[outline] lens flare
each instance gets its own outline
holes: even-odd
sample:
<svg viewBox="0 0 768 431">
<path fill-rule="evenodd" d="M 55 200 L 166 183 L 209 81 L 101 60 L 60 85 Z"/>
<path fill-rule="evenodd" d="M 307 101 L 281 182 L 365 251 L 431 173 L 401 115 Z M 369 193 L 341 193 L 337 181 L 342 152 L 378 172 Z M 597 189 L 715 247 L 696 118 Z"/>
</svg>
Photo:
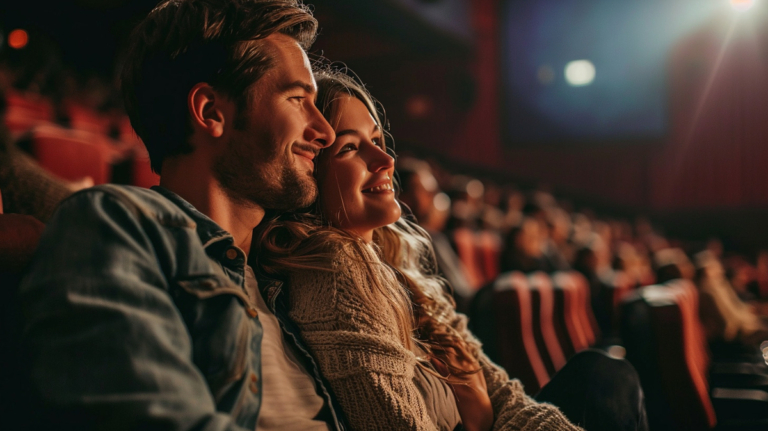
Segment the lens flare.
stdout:
<svg viewBox="0 0 768 431">
<path fill-rule="evenodd" d="M 589 85 L 594 81 L 596 74 L 596 69 L 593 63 L 588 60 L 577 60 L 568 63 L 565 68 L 565 78 L 569 85 L 576 87 Z"/>
<path fill-rule="evenodd" d="M 16 49 L 21 49 L 25 47 L 28 43 L 29 39 L 28 34 L 25 30 L 21 29 L 17 29 L 10 32 L 8 36 L 8 44 L 11 48 Z"/>
<path fill-rule="evenodd" d="M 733 8 L 738 11 L 746 11 L 750 9 L 755 5 L 756 1 L 757 0 L 730 0 L 730 3 Z"/>
</svg>

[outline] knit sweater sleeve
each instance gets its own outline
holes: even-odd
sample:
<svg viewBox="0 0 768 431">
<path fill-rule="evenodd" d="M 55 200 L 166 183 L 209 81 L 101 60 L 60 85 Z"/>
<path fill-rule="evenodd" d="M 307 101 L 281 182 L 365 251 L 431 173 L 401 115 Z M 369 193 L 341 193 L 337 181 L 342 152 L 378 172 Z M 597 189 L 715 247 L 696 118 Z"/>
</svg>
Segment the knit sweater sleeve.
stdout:
<svg viewBox="0 0 768 431">
<path fill-rule="evenodd" d="M 398 338 L 394 316 L 387 304 L 382 301 L 371 300 L 376 295 L 369 295 L 362 301 L 360 288 L 371 290 L 370 279 L 359 263 L 350 261 L 342 256 L 333 265 L 333 272 L 313 271 L 302 271 L 289 277 L 289 317 L 298 325 L 303 339 L 333 391 L 353 430 L 437 430 L 436 425 L 430 421 L 424 400 L 414 383 L 415 355 L 403 347 Z"/>
<path fill-rule="evenodd" d="M 480 362 L 494 413 L 493 431 L 584 431 L 580 427 L 573 425 L 554 405 L 538 402 L 526 395 L 519 380 L 515 379 L 510 379 L 506 371 L 491 361 L 485 354 L 481 352 Z M 456 312 L 445 300 L 445 312 L 451 314 L 451 324 L 469 343 L 480 343 L 467 328 L 467 316 Z"/>
</svg>

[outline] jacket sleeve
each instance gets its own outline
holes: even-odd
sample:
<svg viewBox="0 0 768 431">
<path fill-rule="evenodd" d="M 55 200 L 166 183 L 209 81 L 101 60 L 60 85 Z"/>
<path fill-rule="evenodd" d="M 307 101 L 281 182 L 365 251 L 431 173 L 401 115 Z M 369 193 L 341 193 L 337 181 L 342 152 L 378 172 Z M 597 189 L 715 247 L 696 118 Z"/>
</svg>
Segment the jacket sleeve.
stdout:
<svg viewBox="0 0 768 431">
<path fill-rule="evenodd" d="M 214 400 L 202 375 L 192 362 L 192 344 L 183 320 L 167 292 L 167 285 L 148 230 L 152 229 L 135 208 L 105 191 L 87 190 L 65 201 L 47 226 L 27 277 L 21 285 L 19 295 L 23 312 L 24 340 L 29 351 L 32 389 L 41 399 L 40 417 L 50 416 L 56 428 L 74 429 L 155 430 L 239 430 L 230 416 L 216 412 Z"/>
<path fill-rule="evenodd" d="M 289 286 L 289 317 L 298 325 L 303 339 L 335 394 L 353 430 L 436 430 L 437 426 L 430 421 L 423 398 L 414 383 L 415 355 L 403 347 L 397 336 L 395 322 L 385 303 L 360 300 L 358 288 L 371 289 L 369 278 L 355 262 L 336 261 L 333 272 L 305 271 L 291 276 Z"/>
<path fill-rule="evenodd" d="M 570 423 L 566 417 L 554 405 L 538 402 L 526 395 L 519 380 L 509 378 L 506 371 L 491 361 L 482 351 L 479 358 L 494 413 L 493 431 L 577 431 L 582 429 Z M 453 315 L 450 319 L 452 327 L 458 331 L 467 342 L 480 344 L 467 327 L 467 317 L 455 311 L 448 301 L 444 299 L 444 312 Z"/>
</svg>

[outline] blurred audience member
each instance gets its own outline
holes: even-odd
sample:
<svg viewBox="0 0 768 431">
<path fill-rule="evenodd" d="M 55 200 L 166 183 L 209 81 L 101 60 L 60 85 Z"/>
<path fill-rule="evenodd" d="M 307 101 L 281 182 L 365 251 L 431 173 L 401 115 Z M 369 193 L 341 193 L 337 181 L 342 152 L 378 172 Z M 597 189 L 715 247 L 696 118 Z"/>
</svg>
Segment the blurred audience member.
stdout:
<svg viewBox="0 0 768 431">
<path fill-rule="evenodd" d="M 399 198 L 411 208 L 419 223 L 431 235 L 439 270 L 453 289 L 453 294 L 459 309 L 464 309 L 474 292 L 469 283 L 465 274 L 465 269 L 444 231 L 450 210 L 450 200 L 447 195 L 441 192 L 428 164 L 419 160 L 405 158 L 398 161 L 398 170 L 402 184 L 402 192 Z"/>
<path fill-rule="evenodd" d="M 549 264 L 544 255 L 544 234 L 541 224 L 536 218 L 528 217 L 523 219 L 521 226 L 512 229 L 507 235 L 504 244 L 504 249 L 501 254 L 500 267 L 501 272 L 516 271 L 527 273 L 538 271 L 552 272 L 553 268 Z"/>
<path fill-rule="evenodd" d="M 554 207 L 547 212 L 547 222 L 546 220 L 547 236 L 544 242 L 544 246 L 543 254 L 550 267 L 559 271 L 563 271 L 571 269 L 570 261 L 573 259 L 574 251 L 572 246 L 569 242 L 571 231 L 571 222 L 570 217 L 564 210 Z"/>
<path fill-rule="evenodd" d="M 695 281 L 700 291 L 700 317 L 709 341 L 730 343 L 737 342 L 748 345 L 757 345 L 768 338 L 768 326 L 754 312 L 752 308 L 740 300 L 738 296 L 726 278 L 723 266 L 714 253 L 708 249 L 695 255 L 697 270 Z"/>
<path fill-rule="evenodd" d="M 762 299 L 768 300 L 768 251 L 762 249 L 758 254 L 756 260 L 755 276 L 758 292 L 758 296 Z"/>
<path fill-rule="evenodd" d="M 655 253 L 654 260 L 656 271 L 656 282 L 660 284 L 675 279 L 681 279 L 693 280 L 695 275 L 695 268 L 683 250 L 676 248 L 666 248 L 660 250 Z"/>
</svg>

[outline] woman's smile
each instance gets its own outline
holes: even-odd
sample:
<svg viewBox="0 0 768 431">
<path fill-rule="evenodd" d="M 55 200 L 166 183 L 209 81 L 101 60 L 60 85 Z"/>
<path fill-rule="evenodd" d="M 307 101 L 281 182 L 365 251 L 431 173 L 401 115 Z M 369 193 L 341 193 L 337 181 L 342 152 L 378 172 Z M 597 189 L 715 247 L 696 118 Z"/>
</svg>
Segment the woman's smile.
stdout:
<svg viewBox="0 0 768 431">
<path fill-rule="evenodd" d="M 322 153 L 318 162 L 317 178 L 320 191 L 319 201 L 321 210 L 334 226 L 356 234 L 367 240 L 371 239 L 373 230 L 397 221 L 401 213 L 400 207 L 395 197 L 395 190 L 392 180 L 394 173 L 394 160 L 386 151 L 384 134 L 366 105 L 357 98 L 349 96 L 335 100 L 338 119 L 335 129 L 337 138 L 334 143 Z"/>
</svg>

